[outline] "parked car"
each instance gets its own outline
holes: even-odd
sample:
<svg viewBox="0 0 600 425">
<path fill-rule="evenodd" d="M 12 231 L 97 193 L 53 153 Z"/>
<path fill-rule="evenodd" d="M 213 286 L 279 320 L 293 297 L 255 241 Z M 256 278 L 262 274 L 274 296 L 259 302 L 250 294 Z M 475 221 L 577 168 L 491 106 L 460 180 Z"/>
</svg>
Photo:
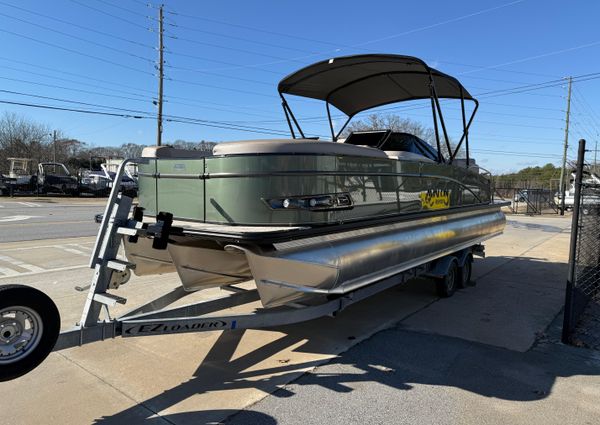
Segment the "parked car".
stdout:
<svg viewBox="0 0 600 425">
<path fill-rule="evenodd" d="M 47 193 L 58 193 L 69 194 L 75 196 L 79 196 L 79 186 L 77 177 L 71 175 L 67 168 L 62 163 L 48 162 L 42 162 L 38 164 L 37 185 L 37 190 L 38 194 Z"/>
<path fill-rule="evenodd" d="M 529 198 L 529 193 L 527 189 L 522 189 L 524 190 L 518 190 L 515 195 L 513 200 L 515 201 L 513 202 L 527 202 Z"/>
</svg>

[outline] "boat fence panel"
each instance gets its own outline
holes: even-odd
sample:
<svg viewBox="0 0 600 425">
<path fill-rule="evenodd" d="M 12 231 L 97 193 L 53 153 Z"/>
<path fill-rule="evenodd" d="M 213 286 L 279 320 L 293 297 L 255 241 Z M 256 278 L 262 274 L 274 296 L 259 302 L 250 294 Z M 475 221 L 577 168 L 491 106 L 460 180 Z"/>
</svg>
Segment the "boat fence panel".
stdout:
<svg viewBox="0 0 600 425">
<path fill-rule="evenodd" d="M 580 191 L 579 201 L 574 204 L 570 261 L 569 268 L 570 272 L 567 287 L 564 322 L 563 327 L 563 342 L 592 348 L 600 349 L 600 185 L 585 180 L 579 175 L 576 181 L 579 185 Z M 585 168 L 583 163 L 577 169 L 581 172 Z M 583 162 L 585 153 L 582 151 L 580 161 Z"/>
</svg>

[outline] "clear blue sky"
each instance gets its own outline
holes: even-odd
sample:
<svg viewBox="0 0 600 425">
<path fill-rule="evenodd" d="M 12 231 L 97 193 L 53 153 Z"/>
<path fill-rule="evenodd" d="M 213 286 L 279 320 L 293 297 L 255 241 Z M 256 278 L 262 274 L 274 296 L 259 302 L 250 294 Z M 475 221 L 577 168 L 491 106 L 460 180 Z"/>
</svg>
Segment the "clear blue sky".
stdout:
<svg viewBox="0 0 600 425">
<path fill-rule="evenodd" d="M 519 93 L 506 92 L 510 88 L 600 72 L 600 35 L 597 31 L 600 3 L 594 1 L 524 0 L 433 1 L 427 2 L 401 1 L 236 1 L 198 2 L 166 0 L 165 114 L 283 131 L 287 129 L 276 93 L 276 85 L 283 76 L 305 65 L 334 56 L 369 52 L 407 54 L 420 57 L 436 68 L 459 78 L 473 95 L 502 90 L 501 95 L 480 96 L 480 110 L 471 131 L 471 147 L 479 163 L 495 171 L 515 170 L 529 165 L 558 164 L 563 150 L 566 85 Z M 56 0 L 51 2 L 27 0 L 0 0 L 0 35 L 3 47 L 0 63 L 0 100 L 127 113 L 117 109 L 156 112 L 153 102 L 157 88 L 154 66 L 157 54 L 157 9 L 142 0 Z M 14 111 L 94 146 L 133 143 L 153 144 L 157 138 L 155 121 L 81 114 L 0 104 L 0 111 Z M 600 130 L 600 78 L 574 83 L 569 158 L 575 157 L 577 139 L 585 137 L 593 147 Z M 222 141 L 276 136 L 183 123 L 164 122 L 164 142 L 178 139 Z M 295 102 L 300 117 L 325 117 L 324 105 L 313 102 Z M 396 112 L 431 126 L 427 108 Z M 305 124 L 310 133 L 328 135 L 326 121 L 310 120 Z M 449 105 L 448 120 L 456 137 L 460 115 L 455 105 Z M 4 91 L 33 94 L 67 101 L 38 98 Z"/>
</svg>

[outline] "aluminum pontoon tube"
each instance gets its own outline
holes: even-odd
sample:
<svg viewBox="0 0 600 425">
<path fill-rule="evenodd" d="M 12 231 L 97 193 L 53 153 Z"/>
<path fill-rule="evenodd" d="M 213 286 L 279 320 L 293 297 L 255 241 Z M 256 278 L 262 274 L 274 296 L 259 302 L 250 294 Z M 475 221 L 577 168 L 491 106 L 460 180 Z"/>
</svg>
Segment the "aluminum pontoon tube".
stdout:
<svg viewBox="0 0 600 425">
<path fill-rule="evenodd" d="M 499 207 L 459 212 L 404 222 L 276 244 L 275 251 L 268 253 L 259 253 L 247 247 L 229 245 L 225 248 L 245 252 L 264 307 L 272 307 L 291 302 L 306 301 L 321 295 L 344 293 L 375 282 L 414 267 L 479 243 L 502 232 L 505 224 L 505 218 Z"/>
</svg>

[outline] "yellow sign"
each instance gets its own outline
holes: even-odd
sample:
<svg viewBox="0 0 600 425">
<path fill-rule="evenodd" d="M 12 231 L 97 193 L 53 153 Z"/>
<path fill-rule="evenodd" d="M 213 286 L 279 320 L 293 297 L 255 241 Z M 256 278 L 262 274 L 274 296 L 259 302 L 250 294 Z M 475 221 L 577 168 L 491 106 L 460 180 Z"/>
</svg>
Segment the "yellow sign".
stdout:
<svg viewBox="0 0 600 425">
<path fill-rule="evenodd" d="M 450 207 L 450 190 L 428 190 L 428 191 L 420 193 L 421 204 L 423 209 L 436 210 L 442 209 L 446 209 Z"/>
</svg>

